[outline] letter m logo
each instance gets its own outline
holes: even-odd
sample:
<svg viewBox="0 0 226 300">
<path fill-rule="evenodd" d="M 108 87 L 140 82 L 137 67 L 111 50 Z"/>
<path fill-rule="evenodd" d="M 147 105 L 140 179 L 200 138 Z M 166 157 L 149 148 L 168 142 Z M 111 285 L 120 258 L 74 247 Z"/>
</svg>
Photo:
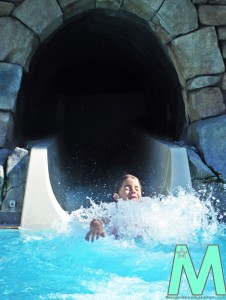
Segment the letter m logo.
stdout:
<svg viewBox="0 0 226 300">
<path fill-rule="evenodd" d="M 192 295 L 196 296 L 202 295 L 210 272 L 212 270 L 213 277 L 215 288 L 216 295 L 226 295 L 222 265 L 221 260 L 220 253 L 218 245 L 210 245 L 208 246 L 200 268 L 197 276 L 190 254 L 186 245 L 177 245 L 175 250 L 173 264 L 170 279 L 168 291 L 168 295 L 178 295 L 180 287 L 181 279 L 184 270 L 186 277 L 189 284 Z"/>
</svg>

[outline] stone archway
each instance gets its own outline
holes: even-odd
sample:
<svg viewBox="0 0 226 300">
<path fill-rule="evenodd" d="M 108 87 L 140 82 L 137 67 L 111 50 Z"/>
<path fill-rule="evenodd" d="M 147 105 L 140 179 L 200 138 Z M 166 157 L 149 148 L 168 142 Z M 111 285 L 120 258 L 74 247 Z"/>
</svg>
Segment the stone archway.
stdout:
<svg viewBox="0 0 226 300">
<path fill-rule="evenodd" d="M 181 133 L 184 123 L 184 109 L 182 97 L 176 73 L 160 43 L 148 26 L 143 20 L 125 12 L 115 12 L 112 16 L 112 10 L 96 9 L 78 15 L 63 26 L 36 52 L 31 61 L 29 73 L 24 77 L 22 88 L 26 92 L 18 100 L 16 116 L 20 115 L 20 108 L 24 107 L 16 127 L 22 130 L 22 136 L 26 140 L 48 136 L 55 131 L 60 132 L 63 139 L 63 155 L 59 156 L 65 170 L 74 165 L 70 170 L 71 177 L 76 178 L 79 182 L 71 185 L 78 187 L 84 180 L 94 192 L 92 175 L 94 171 L 96 181 L 105 182 L 109 180 L 113 181 L 117 175 L 113 173 L 115 169 L 131 170 L 131 161 L 140 157 L 140 162 L 133 167 L 135 173 L 143 172 L 145 164 L 138 148 L 142 148 L 142 144 L 138 140 L 134 128 L 141 127 L 149 132 L 177 138 Z M 71 161 L 72 157 L 79 157 L 78 161 Z"/>
<path fill-rule="evenodd" d="M 56 110 L 59 103 L 59 95 L 65 94 L 72 95 L 78 99 L 78 95 L 92 94 L 100 96 L 109 93 L 118 93 L 118 98 L 123 93 L 142 93 L 142 100 L 137 102 L 137 111 L 142 105 L 146 107 L 146 112 L 141 115 L 144 124 L 150 131 L 174 138 L 179 138 L 184 125 L 184 107 L 179 84 L 176 73 L 169 59 L 159 41 L 149 27 L 143 20 L 125 12 L 115 12 L 112 16 L 112 10 L 97 9 L 78 15 L 56 32 L 48 42 L 41 46 L 31 61 L 29 73 L 24 76 L 24 82 L 22 86 L 26 94 L 18 104 L 18 114 L 22 105 L 24 112 L 20 119 L 23 124 L 16 127 L 21 128 L 26 137 L 38 137 L 53 131 L 56 126 Z M 126 117 L 127 113 L 119 114 L 121 102 L 117 102 L 117 97 L 114 101 L 117 108 L 112 107 L 113 115 L 110 114 L 110 105 L 108 111 L 102 112 L 112 119 L 114 114 L 117 122 Z M 131 101 L 127 103 L 128 108 L 135 105 L 136 100 L 130 95 Z M 92 115 L 86 117 L 91 120 Z"/>
<path fill-rule="evenodd" d="M 224 73 L 224 64 L 217 43 L 217 37 L 213 27 L 198 28 L 198 14 L 195 6 L 188 0 L 182 0 L 176 6 L 172 5 L 174 0 L 140 1 L 127 0 L 123 1 L 119 0 L 112 1 L 102 0 L 91 1 L 83 0 L 78 1 L 73 0 L 29 1 L 24 0 L 16 8 L 10 3 L 7 8 L 9 16 L 0 18 L 1 26 L 0 36 L 2 41 L 0 50 L 1 70 L 2 77 L 8 77 L 12 83 L 3 83 L 4 87 L 2 98 L 1 111 L 1 146 L 6 146 L 12 144 L 13 138 L 12 134 L 13 122 L 12 114 L 15 110 L 17 95 L 20 89 L 20 83 L 23 71 L 28 72 L 31 58 L 39 45 L 47 42 L 50 35 L 71 18 L 84 11 L 104 8 L 111 9 L 114 16 L 114 11 L 129 12 L 145 20 L 153 30 L 164 46 L 166 51 L 171 58 L 177 71 L 182 88 L 187 118 L 193 122 L 203 118 L 221 114 L 225 112 L 225 106 L 218 88 L 205 90 L 206 86 L 216 85 L 220 80 L 219 74 Z M 205 105 L 202 100 L 199 104 L 196 97 L 203 99 L 208 94 L 213 99 L 208 108 L 203 109 Z M 205 89 L 194 93 L 189 91 L 196 87 Z M 192 59 L 195 51 L 196 59 Z"/>
<path fill-rule="evenodd" d="M 221 174 L 221 178 L 225 178 L 226 174 L 206 156 L 200 142 L 199 134 L 193 132 L 197 122 L 203 120 L 221 115 L 226 112 L 224 100 L 222 94 L 222 88 L 225 88 L 224 80 L 222 85 L 222 76 L 225 70 L 224 62 L 218 44 L 218 38 L 216 31 L 218 24 L 206 21 L 205 14 L 206 5 L 202 5 L 202 0 L 180 0 L 175 6 L 175 0 L 142 0 L 138 1 L 134 0 L 38 0 L 12 1 L 5 2 L 3 13 L 0 8 L 0 57 L 0 78 L 4 78 L 0 82 L 0 147 L 4 148 L 13 147 L 17 144 L 14 138 L 14 129 L 17 124 L 18 117 L 21 113 L 18 107 L 18 93 L 23 94 L 24 90 L 21 85 L 22 80 L 29 72 L 30 62 L 34 54 L 40 46 L 44 47 L 51 40 L 52 35 L 78 15 L 88 11 L 105 9 L 109 10 L 109 16 L 113 17 L 117 13 L 134 15 L 142 20 L 153 31 L 165 50 L 166 54 L 171 60 L 179 78 L 181 91 L 185 108 L 183 113 L 186 115 L 187 125 L 192 132 L 189 136 L 189 142 L 197 147 L 203 160 L 214 170 L 215 174 Z"/>
</svg>

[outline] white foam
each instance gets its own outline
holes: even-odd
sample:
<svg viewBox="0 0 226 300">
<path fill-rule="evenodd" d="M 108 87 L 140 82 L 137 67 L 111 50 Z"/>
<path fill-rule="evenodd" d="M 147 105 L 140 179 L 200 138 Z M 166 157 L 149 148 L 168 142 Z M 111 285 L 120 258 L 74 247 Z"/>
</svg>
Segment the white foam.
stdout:
<svg viewBox="0 0 226 300">
<path fill-rule="evenodd" d="M 110 235 L 116 228 L 120 238 L 128 239 L 140 237 L 145 241 L 153 245 L 162 244 L 168 245 L 178 243 L 197 243 L 200 239 L 206 242 L 210 242 L 218 229 L 218 224 L 214 210 L 210 204 L 209 200 L 205 202 L 200 200 L 194 193 L 187 193 L 181 190 L 177 196 L 169 195 L 171 196 L 145 197 L 141 198 L 140 201 L 120 201 L 117 203 L 102 203 L 98 205 L 91 201 L 91 207 L 86 209 L 82 207 L 78 210 L 72 213 L 71 218 L 76 221 L 84 224 L 87 229 L 90 222 L 93 218 L 107 219 L 108 223 L 104 228 Z"/>
</svg>

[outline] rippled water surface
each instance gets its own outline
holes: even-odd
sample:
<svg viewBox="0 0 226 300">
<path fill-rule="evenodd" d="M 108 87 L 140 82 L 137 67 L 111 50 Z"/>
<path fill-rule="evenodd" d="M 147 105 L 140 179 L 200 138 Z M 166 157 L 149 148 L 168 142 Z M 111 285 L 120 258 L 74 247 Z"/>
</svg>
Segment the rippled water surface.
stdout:
<svg viewBox="0 0 226 300">
<path fill-rule="evenodd" d="M 195 268 L 199 270 L 207 245 L 212 244 L 219 244 L 224 270 L 226 270 L 226 257 L 225 226 L 217 222 L 215 213 L 209 201 L 203 202 L 193 194 L 187 194 L 182 191 L 177 197 L 166 197 L 142 198 L 140 202 L 122 201 L 115 203 L 96 205 L 92 203 L 90 209 L 80 209 L 72 213 L 70 222 L 66 224 L 56 224 L 51 229 L 44 231 L 14 230 L 0 230 L 0 299 L 84 299 L 107 300 L 124 299 L 139 300 L 166 299 L 175 247 L 178 244 L 186 244 L 189 249 Z M 84 237 L 88 230 L 90 221 L 94 218 L 103 218 L 109 222 L 105 229 L 106 233 L 106 238 L 101 238 L 93 243 L 85 241 Z M 214 296 L 215 292 L 212 275 L 210 275 L 203 296 Z M 181 296 L 192 296 L 187 281 L 183 277 L 180 292 Z M 116 229 L 118 234 L 118 240 L 112 234 Z"/>
</svg>

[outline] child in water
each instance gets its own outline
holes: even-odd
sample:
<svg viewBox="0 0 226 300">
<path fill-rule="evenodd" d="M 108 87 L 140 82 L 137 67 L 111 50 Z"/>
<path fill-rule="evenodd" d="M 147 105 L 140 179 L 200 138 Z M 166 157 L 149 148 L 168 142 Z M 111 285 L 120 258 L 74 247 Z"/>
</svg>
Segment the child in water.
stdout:
<svg viewBox="0 0 226 300">
<path fill-rule="evenodd" d="M 140 182 L 138 178 L 132 175 L 128 174 L 124 175 L 116 182 L 115 187 L 115 192 L 113 196 L 114 200 L 117 201 L 120 199 L 125 200 L 123 201 L 129 200 L 136 201 L 140 199 L 142 195 L 142 187 Z M 91 238 L 92 243 L 96 237 L 97 240 L 100 236 L 103 237 L 105 236 L 105 233 L 103 229 L 103 225 L 102 221 L 98 219 L 95 219 L 91 221 L 90 225 L 90 229 L 85 238 L 88 242 Z"/>
</svg>

